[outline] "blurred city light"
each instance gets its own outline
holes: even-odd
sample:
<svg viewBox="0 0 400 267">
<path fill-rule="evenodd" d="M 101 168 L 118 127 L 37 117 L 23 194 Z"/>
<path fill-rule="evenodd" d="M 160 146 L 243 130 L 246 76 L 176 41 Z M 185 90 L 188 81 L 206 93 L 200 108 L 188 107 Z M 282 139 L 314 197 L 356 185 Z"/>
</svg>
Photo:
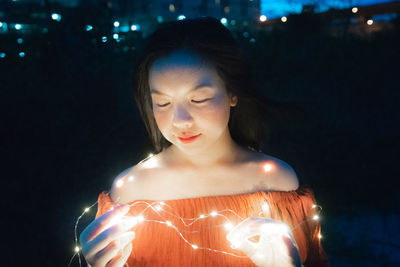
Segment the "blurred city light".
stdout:
<svg viewBox="0 0 400 267">
<path fill-rule="evenodd" d="M 249 33 L 248 32 L 244 32 L 243 35 L 243 37 L 248 38 L 249 37 Z"/>
<path fill-rule="evenodd" d="M 0 21 L 0 27 L 4 26 L 3 25 L 2 21 L 1 23 Z"/>
<path fill-rule="evenodd" d="M 175 8 L 174 4 L 170 4 L 169 7 L 169 11 L 171 12 L 175 12 Z"/>
<path fill-rule="evenodd" d="M 288 17 L 285 16 L 281 17 L 281 21 L 284 22 L 288 21 L 287 20 L 287 18 Z"/>
<path fill-rule="evenodd" d="M 113 25 L 115 26 L 113 27 L 119 27 L 120 26 L 120 22 L 118 21 L 114 21 Z"/>
<path fill-rule="evenodd" d="M 25 52 L 19 52 L 19 56 L 22 58 L 25 57 Z"/>
<path fill-rule="evenodd" d="M 0 58 L 5 58 L 6 54 L 3 52 L 0 53 Z"/>
<path fill-rule="evenodd" d="M 230 24 L 233 26 L 236 25 L 236 21 L 235 20 L 231 20 Z"/>
<path fill-rule="evenodd" d="M 358 8 L 357 7 L 353 7 L 352 9 L 352 13 L 357 13 L 358 12 Z"/>
<path fill-rule="evenodd" d="M 20 24 L 15 24 L 15 29 L 17 30 L 21 30 L 22 29 L 22 25 Z"/>
<path fill-rule="evenodd" d="M 374 24 L 373 23 L 373 21 L 374 20 L 371 19 L 367 20 L 367 24 L 370 25 Z"/>
<path fill-rule="evenodd" d="M 92 25 L 86 25 L 86 31 L 90 31 L 94 28 L 93 27 Z"/>
<path fill-rule="evenodd" d="M 118 34 L 114 34 L 113 37 L 116 41 L 119 37 L 119 35 Z"/>
<path fill-rule="evenodd" d="M 121 32 L 128 32 L 130 28 L 129 26 L 121 26 L 120 29 Z"/>
<path fill-rule="evenodd" d="M 131 25 L 131 30 L 134 31 L 139 31 L 140 29 L 140 25 L 136 24 L 132 24 L 134 25 Z"/>
<path fill-rule="evenodd" d="M 253 38 L 251 38 L 250 41 L 251 43 L 255 43 L 255 39 Z"/>
<path fill-rule="evenodd" d="M 22 38 L 18 38 L 17 41 L 18 44 L 22 44 L 23 43 L 23 39 Z"/>
<path fill-rule="evenodd" d="M 103 36 L 101 40 L 103 43 L 107 42 L 107 37 L 105 36 Z"/>
<path fill-rule="evenodd" d="M 259 19 L 261 23 L 262 22 L 265 22 L 267 19 L 268 18 L 264 15 L 260 15 Z"/>
<path fill-rule="evenodd" d="M 182 20 L 186 19 L 185 15 L 179 15 L 177 18 L 177 20 Z"/>
<path fill-rule="evenodd" d="M 51 16 L 52 19 L 58 22 L 61 21 L 61 15 L 57 13 L 52 13 Z"/>
<path fill-rule="evenodd" d="M 162 16 L 157 16 L 157 22 L 159 23 L 163 23 L 164 20 Z"/>
<path fill-rule="evenodd" d="M 221 18 L 220 21 L 222 24 L 226 25 L 227 23 L 227 19 L 225 18 Z"/>
</svg>

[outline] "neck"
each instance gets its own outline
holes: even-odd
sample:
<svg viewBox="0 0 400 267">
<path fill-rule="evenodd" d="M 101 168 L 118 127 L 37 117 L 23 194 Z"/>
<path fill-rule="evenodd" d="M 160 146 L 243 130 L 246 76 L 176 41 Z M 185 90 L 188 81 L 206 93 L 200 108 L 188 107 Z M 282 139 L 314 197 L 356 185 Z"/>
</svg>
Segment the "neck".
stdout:
<svg viewBox="0 0 400 267">
<path fill-rule="evenodd" d="M 195 154 L 188 154 L 181 150 L 177 147 L 175 145 L 171 145 L 168 149 L 170 154 L 169 158 L 176 164 L 181 166 L 196 168 L 204 168 L 216 166 L 223 166 L 237 162 L 239 158 L 238 157 L 243 153 L 238 153 L 244 149 L 234 142 L 230 135 L 229 130 L 226 130 L 219 139 L 208 147 L 204 149 L 200 152 Z"/>
</svg>

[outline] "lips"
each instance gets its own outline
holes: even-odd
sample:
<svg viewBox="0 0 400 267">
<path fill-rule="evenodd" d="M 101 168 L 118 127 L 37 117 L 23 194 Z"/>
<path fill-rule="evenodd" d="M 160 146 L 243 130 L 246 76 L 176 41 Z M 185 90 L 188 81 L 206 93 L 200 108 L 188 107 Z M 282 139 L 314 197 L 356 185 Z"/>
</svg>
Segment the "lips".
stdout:
<svg viewBox="0 0 400 267">
<path fill-rule="evenodd" d="M 197 134 L 199 135 L 187 136 L 178 136 L 178 138 L 181 142 L 186 143 L 192 142 L 193 141 L 202 134 Z"/>
</svg>

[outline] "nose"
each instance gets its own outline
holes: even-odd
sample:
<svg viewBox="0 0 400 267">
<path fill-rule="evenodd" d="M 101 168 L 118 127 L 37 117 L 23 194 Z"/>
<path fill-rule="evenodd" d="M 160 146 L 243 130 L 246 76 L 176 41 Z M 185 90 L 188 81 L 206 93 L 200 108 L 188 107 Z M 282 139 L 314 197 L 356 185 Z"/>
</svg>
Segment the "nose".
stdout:
<svg viewBox="0 0 400 267">
<path fill-rule="evenodd" d="M 185 105 L 177 105 L 174 111 L 173 124 L 176 128 L 180 128 L 183 129 L 192 127 L 193 119 L 188 111 L 184 106 Z"/>
</svg>

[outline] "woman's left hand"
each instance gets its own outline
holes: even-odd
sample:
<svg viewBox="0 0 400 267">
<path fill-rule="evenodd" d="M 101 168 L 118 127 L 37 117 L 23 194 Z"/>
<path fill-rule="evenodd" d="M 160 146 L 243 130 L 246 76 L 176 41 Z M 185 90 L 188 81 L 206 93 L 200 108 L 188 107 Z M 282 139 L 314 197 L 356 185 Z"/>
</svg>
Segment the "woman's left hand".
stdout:
<svg viewBox="0 0 400 267">
<path fill-rule="evenodd" d="M 257 267 L 298 267 L 302 266 L 298 249 L 296 242 L 290 229 L 287 225 L 279 221 L 264 218 L 254 217 L 250 217 L 243 221 L 230 231 L 226 238 L 231 242 L 232 248 L 239 249 L 249 257 Z"/>
</svg>

